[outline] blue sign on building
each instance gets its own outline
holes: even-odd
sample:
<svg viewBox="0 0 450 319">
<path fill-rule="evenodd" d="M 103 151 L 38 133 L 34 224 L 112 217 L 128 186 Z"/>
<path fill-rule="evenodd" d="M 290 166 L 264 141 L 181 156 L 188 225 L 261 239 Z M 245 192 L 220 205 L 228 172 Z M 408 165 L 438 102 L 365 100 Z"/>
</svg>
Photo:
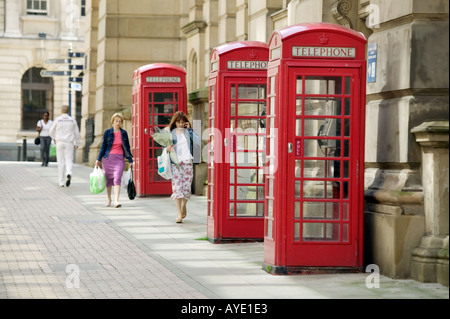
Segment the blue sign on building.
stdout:
<svg viewBox="0 0 450 319">
<path fill-rule="evenodd" d="M 376 82 L 377 59 L 377 44 L 375 43 L 371 43 L 368 47 L 368 51 L 367 68 L 368 66 L 367 73 L 367 79 L 368 83 L 371 83 Z"/>
</svg>

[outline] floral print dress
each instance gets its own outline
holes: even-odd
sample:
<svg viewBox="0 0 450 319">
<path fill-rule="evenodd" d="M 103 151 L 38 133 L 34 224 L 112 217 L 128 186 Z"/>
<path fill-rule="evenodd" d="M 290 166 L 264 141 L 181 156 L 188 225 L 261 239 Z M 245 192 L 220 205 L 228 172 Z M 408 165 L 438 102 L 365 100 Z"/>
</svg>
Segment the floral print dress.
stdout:
<svg viewBox="0 0 450 319">
<path fill-rule="evenodd" d="M 185 199 L 190 199 L 191 195 L 191 187 L 193 179 L 193 170 L 192 155 L 189 149 L 188 144 L 186 138 L 183 133 L 177 136 L 177 142 L 175 145 L 175 150 L 176 150 L 178 159 L 180 159 L 180 165 L 172 164 L 172 191 L 173 193 L 171 197 L 174 199 L 184 198 Z"/>
<path fill-rule="evenodd" d="M 181 162 L 179 168 L 176 164 L 172 164 L 172 171 L 173 175 L 172 180 L 172 199 L 176 199 L 181 198 L 190 199 L 191 193 L 191 188 L 193 177 L 193 164 L 188 162 Z"/>
</svg>

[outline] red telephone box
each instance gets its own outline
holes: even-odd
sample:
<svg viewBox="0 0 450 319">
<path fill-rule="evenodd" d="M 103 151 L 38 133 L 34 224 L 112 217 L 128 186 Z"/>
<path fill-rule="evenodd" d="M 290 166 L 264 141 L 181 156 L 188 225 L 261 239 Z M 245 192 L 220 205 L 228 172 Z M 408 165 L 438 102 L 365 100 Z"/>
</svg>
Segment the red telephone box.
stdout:
<svg viewBox="0 0 450 319">
<path fill-rule="evenodd" d="M 264 236 L 264 178 L 265 152 L 266 92 L 267 83 L 268 45 L 260 42 L 246 41 L 241 41 L 223 45 L 214 49 L 211 54 L 209 120 L 210 137 L 209 144 L 208 177 L 208 220 L 207 235 L 209 240 L 213 242 L 263 240 Z"/>
<path fill-rule="evenodd" d="M 270 273 L 281 274 L 315 271 L 359 271 L 363 265 L 363 209 L 365 98 L 365 74 L 366 70 L 365 51 L 366 39 L 362 34 L 337 25 L 325 23 L 310 23 L 297 25 L 273 32 L 270 42 L 270 58 L 268 74 L 267 150 L 268 164 L 266 179 L 265 235 L 264 242 L 264 269 Z"/>
<path fill-rule="evenodd" d="M 172 193 L 171 180 L 166 180 L 159 176 L 157 170 L 157 157 L 162 154 L 162 147 L 155 142 L 151 136 L 156 127 L 163 128 L 168 126 L 172 117 L 175 112 L 180 111 L 186 112 L 187 89 L 185 80 L 186 76 L 186 72 L 183 68 L 173 65 L 160 63 L 143 66 L 134 71 L 133 78 L 134 82 L 132 94 L 132 126 L 133 154 L 135 157 L 135 170 L 134 168 L 136 190 L 138 196 L 143 197 L 150 195 L 166 195 Z"/>
</svg>

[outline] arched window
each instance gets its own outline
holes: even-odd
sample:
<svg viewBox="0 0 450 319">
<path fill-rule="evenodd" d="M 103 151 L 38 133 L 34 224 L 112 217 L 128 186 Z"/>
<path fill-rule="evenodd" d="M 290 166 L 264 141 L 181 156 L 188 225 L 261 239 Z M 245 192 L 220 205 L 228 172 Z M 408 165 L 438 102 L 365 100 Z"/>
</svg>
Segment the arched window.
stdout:
<svg viewBox="0 0 450 319">
<path fill-rule="evenodd" d="M 188 84 L 187 82 L 188 88 L 188 92 L 198 89 L 198 74 L 197 76 L 198 68 L 198 60 L 195 51 L 192 51 L 189 61 L 188 68 L 189 72 L 188 73 Z"/>
<path fill-rule="evenodd" d="M 50 113 L 50 118 L 53 118 L 53 80 L 49 77 L 41 77 L 40 72 L 42 68 L 31 68 L 25 72 L 22 78 L 22 130 L 30 130 L 34 131 L 36 127 L 36 123 L 42 118 L 44 112 L 47 111 Z"/>
</svg>

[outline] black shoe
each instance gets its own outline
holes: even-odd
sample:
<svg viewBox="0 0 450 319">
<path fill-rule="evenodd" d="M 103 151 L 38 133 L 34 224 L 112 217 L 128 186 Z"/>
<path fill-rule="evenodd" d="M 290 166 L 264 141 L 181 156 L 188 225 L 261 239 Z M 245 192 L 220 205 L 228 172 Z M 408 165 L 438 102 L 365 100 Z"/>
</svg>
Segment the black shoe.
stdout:
<svg viewBox="0 0 450 319">
<path fill-rule="evenodd" d="M 46 164 L 42 163 L 41 166 L 44 166 Z"/>
<path fill-rule="evenodd" d="M 71 175 L 69 175 L 71 174 L 67 175 L 66 184 L 67 187 L 69 187 L 71 182 Z"/>
</svg>

